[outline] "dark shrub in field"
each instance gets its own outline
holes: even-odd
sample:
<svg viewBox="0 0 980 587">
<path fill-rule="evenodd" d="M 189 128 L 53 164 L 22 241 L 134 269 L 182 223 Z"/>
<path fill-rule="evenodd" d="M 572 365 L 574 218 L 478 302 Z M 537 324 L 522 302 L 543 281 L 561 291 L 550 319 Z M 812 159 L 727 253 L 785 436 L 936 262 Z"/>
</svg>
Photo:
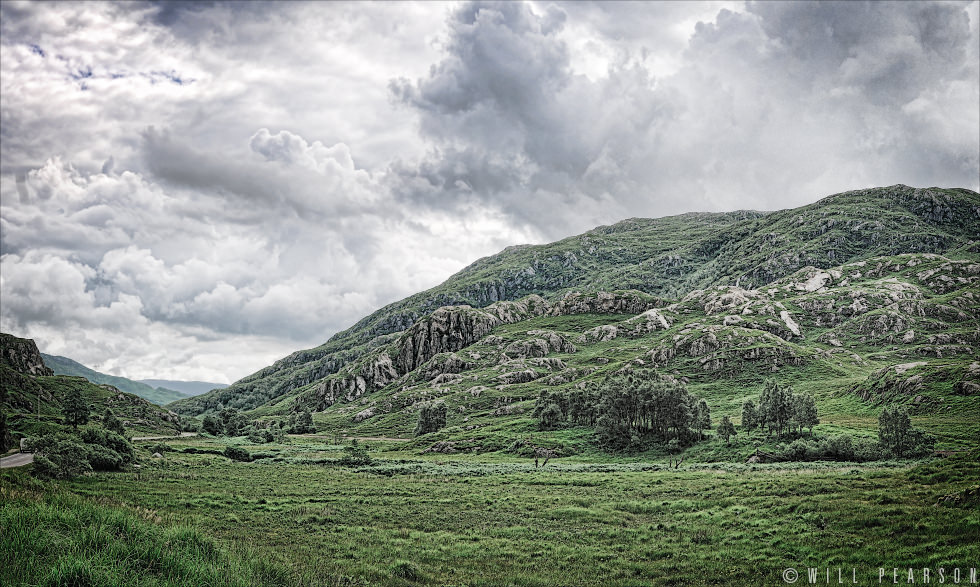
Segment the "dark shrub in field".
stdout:
<svg viewBox="0 0 980 587">
<path fill-rule="evenodd" d="M 223 455 L 235 461 L 250 462 L 252 459 L 251 454 L 245 449 L 239 447 L 229 446 L 224 451 Z"/>
</svg>

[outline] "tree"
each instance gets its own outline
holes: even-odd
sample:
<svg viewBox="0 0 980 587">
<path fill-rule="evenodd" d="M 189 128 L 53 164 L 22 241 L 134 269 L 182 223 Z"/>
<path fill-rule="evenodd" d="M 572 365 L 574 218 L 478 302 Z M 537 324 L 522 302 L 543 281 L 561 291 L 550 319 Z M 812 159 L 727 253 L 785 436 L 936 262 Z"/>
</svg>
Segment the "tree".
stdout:
<svg viewBox="0 0 980 587">
<path fill-rule="evenodd" d="M 718 428 L 718 434 L 725 438 L 727 445 L 731 436 L 735 436 L 737 432 L 734 426 L 727 415 L 722 417 L 722 419 L 720 424 Z"/>
<path fill-rule="evenodd" d="M 63 404 L 63 411 L 67 423 L 73 426 L 76 430 L 78 425 L 87 423 L 89 419 L 90 411 L 89 407 L 82 397 L 81 392 L 77 389 L 72 389 L 68 394 Z"/>
<path fill-rule="evenodd" d="M 924 455 L 929 453 L 933 450 L 935 443 L 935 437 L 913 429 L 907 410 L 895 407 L 897 408 L 885 408 L 879 419 L 879 441 L 882 447 L 899 457 Z"/>
<path fill-rule="evenodd" d="M 560 407 L 556 403 L 551 403 L 541 412 L 540 417 L 539 428 L 542 430 L 553 430 L 559 427 L 563 419 Z"/>
<path fill-rule="evenodd" d="M 418 422 L 415 431 L 415 435 L 418 436 L 437 431 L 446 426 L 447 408 L 445 403 L 440 401 L 423 404 L 420 408 Z"/>
<path fill-rule="evenodd" d="M 120 435 L 124 435 L 125 431 L 122 423 L 113 413 L 108 407 L 103 418 L 103 426 L 107 429 Z"/>
<path fill-rule="evenodd" d="M 781 436 L 793 414 L 791 403 L 792 389 L 787 387 L 783 387 L 773 380 L 766 380 L 764 388 L 759 405 L 759 423 L 769 427 L 770 432 L 775 431 L 777 435 Z"/>
<path fill-rule="evenodd" d="M 759 425 L 759 417 L 755 403 L 751 400 L 747 400 L 743 405 L 742 411 L 741 426 L 746 429 L 749 430 L 753 429 Z"/>
<path fill-rule="evenodd" d="M 247 417 L 234 408 L 224 408 L 219 414 L 224 433 L 228 436 L 237 436 L 241 435 L 242 431 L 249 423 Z"/>
<path fill-rule="evenodd" d="M 801 428 L 805 427 L 809 429 L 810 435 L 812 436 L 813 427 L 820 423 L 814 397 L 808 394 L 803 394 L 795 397 L 794 411 L 795 410 L 794 418 Z"/>
<path fill-rule="evenodd" d="M 695 410 L 694 424 L 699 434 L 699 438 L 703 439 L 703 431 L 711 429 L 710 415 L 710 411 L 706 401 L 702 399 L 697 404 Z"/>
<path fill-rule="evenodd" d="M 204 417 L 202 424 L 202 431 L 213 436 L 220 436 L 223 430 L 221 423 L 217 418 L 209 414 Z"/>
<path fill-rule="evenodd" d="M 595 426 L 599 441 L 606 449 L 619 450 L 649 438 L 665 443 L 674 438 L 680 443 L 688 442 L 692 436 L 690 428 L 697 425 L 694 413 L 699 400 L 675 380 L 649 369 L 608 377 L 598 389 L 597 417 Z M 702 417 L 702 431 L 710 426 L 710 415 L 705 423 Z M 707 414 L 705 403 L 703 414 Z"/>
<path fill-rule="evenodd" d="M 292 431 L 295 434 L 311 434 L 317 432 L 312 417 L 312 415 L 308 409 L 305 409 L 297 415 L 295 426 L 294 424 Z"/>
</svg>

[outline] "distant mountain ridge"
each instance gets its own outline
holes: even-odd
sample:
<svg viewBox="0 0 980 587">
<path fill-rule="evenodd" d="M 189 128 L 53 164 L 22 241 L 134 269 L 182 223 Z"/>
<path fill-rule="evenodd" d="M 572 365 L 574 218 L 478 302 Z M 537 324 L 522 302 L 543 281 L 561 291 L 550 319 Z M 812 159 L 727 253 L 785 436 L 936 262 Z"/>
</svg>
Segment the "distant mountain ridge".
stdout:
<svg viewBox="0 0 980 587">
<path fill-rule="evenodd" d="M 177 400 L 184 399 L 217 388 L 224 387 L 220 384 L 211 384 L 200 382 L 158 381 L 165 383 L 180 385 L 189 384 L 187 388 L 198 390 L 193 392 L 189 392 L 164 385 L 152 385 L 147 382 L 136 381 L 123 377 L 106 374 L 94 370 L 67 357 L 50 355 L 41 353 L 44 363 L 57 375 L 67 375 L 83 377 L 93 383 L 111 385 L 122 391 L 136 395 L 162 406 Z"/>
<path fill-rule="evenodd" d="M 199 381 L 186 381 L 159 379 L 146 379 L 137 381 L 158 389 L 161 388 L 176 391 L 186 396 L 194 396 L 205 393 L 214 389 L 223 389 L 229 385 L 225 384 Z"/>
<path fill-rule="evenodd" d="M 231 406 L 246 410 L 268 405 L 281 412 L 287 398 L 296 397 L 329 379 L 356 381 L 356 377 L 333 375 L 391 345 L 405 349 L 405 336 L 464 336 L 451 324 L 419 333 L 412 328 L 439 307 L 464 305 L 479 308 L 536 294 L 555 304 L 573 292 L 586 293 L 632 290 L 659 299 L 645 302 L 650 308 L 664 306 L 663 300 L 678 300 L 693 291 L 720 285 L 756 289 L 808 267 L 826 269 L 861 260 L 907 253 L 924 253 L 976 257 L 980 222 L 980 194 L 967 189 L 915 188 L 898 185 L 839 193 L 800 208 L 771 212 L 692 213 L 656 219 L 630 219 L 549 244 L 515 246 L 477 261 L 434 288 L 381 308 L 315 349 L 299 351 L 223 389 L 174 403 L 171 407 L 182 413 L 195 415 Z M 375 363 L 364 368 L 384 371 L 379 380 L 395 379 L 401 372 Z"/>
</svg>

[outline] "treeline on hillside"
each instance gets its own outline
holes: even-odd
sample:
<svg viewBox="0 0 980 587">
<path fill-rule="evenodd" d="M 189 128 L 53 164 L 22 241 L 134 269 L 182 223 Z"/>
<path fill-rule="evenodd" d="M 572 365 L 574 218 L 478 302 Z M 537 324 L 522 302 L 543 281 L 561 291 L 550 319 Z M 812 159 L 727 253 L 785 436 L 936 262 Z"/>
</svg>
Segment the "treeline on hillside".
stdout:
<svg viewBox="0 0 980 587">
<path fill-rule="evenodd" d="M 685 386 L 674 379 L 651 370 L 643 370 L 613 375 L 599 385 L 566 393 L 541 392 L 536 402 L 534 413 L 542 430 L 553 430 L 570 424 L 595 427 L 599 444 L 605 449 L 614 451 L 644 448 L 656 443 L 674 451 L 704 438 L 704 431 L 711 428 L 710 411 L 705 401 L 690 393 Z"/>
<path fill-rule="evenodd" d="M 268 420 L 250 420 L 246 415 L 235 408 L 225 408 L 215 414 L 209 414 L 205 416 L 200 427 L 200 432 L 215 436 L 227 436 L 231 437 L 244 436 L 251 442 L 258 444 L 284 441 L 286 433 L 299 434 L 307 434 L 316 432 L 311 413 L 307 410 L 291 414 L 288 418 Z"/>
<path fill-rule="evenodd" d="M 543 390 L 537 398 L 533 414 L 538 420 L 540 430 L 555 430 L 570 426 L 585 426 L 594 428 L 598 445 L 608 451 L 641 450 L 658 447 L 674 454 L 705 438 L 705 431 L 712 429 L 710 410 L 706 401 L 692 394 L 678 380 L 651 370 L 639 370 L 612 375 L 599 384 L 565 393 Z M 761 397 L 743 403 L 741 426 L 736 427 L 726 415 L 718 425 L 717 436 L 728 443 L 740 433 L 751 436 L 755 442 L 775 442 L 775 447 L 756 454 L 765 460 L 788 461 L 830 460 L 845 461 L 871 461 L 894 457 L 902 458 L 926 456 L 934 450 L 935 438 L 912 427 L 908 413 L 900 408 L 886 408 L 879 417 L 878 441 L 843 434 L 830 437 L 815 437 L 814 429 L 820 422 L 815 398 L 772 380 L 765 380 Z"/>
<path fill-rule="evenodd" d="M 742 408 L 742 429 L 748 433 L 756 429 L 764 429 L 768 436 L 774 436 L 778 440 L 788 438 L 793 440 L 787 444 L 778 445 L 775 452 L 767 453 L 770 459 L 799 461 L 822 460 L 853 461 L 871 461 L 894 457 L 902 458 L 927 456 L 935 449 L 935 437 L 913 428 L 907 411 L 897 407 L 884 409 L 879 419 L 878 440 L 858 438 L 843 434 L 820 438 L 813 438 L 813 427 L 820 423 L 815 400 L 811 395 L 794 393 L 792 387 L 783 386 L 772 380 L 767 380 L 757 405 L 753 400 L 746 401 Z M 803 428 L 808 428 L 810 438 L 801 438 Z"/>
</svg>

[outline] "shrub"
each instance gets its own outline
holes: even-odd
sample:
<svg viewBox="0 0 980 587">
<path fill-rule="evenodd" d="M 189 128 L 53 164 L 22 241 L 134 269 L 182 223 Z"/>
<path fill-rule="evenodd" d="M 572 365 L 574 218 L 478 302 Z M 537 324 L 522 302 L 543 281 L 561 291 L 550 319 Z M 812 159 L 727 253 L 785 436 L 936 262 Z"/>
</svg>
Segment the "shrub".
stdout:
<svg viewBox="0 0 980 587">
<path fill-rule="evenodd" d="M 132 462 L 135 458 L 135 451 L 131 443 L 124 437 L 112 431 L 100 428 L 91 427 L 82 430 L 81 438 L 87 445 L 103 447 L 117 454 L 119 458 L 119 465 L 108 469 L 99 468 L 95 463 L 91 463 L 96 470 L 117 470 L 124 465 Z"/>
<path fill-rule="evenodd" d="M 550 404 L 541 412 L 539 425 L 539 429 L 544 430 L 553 430 L 559 428 L 563 420 L 563 415 L 559 406 L 554 403 Z"/>
<path fill-rule="evenodd" d="M 175 450 L 169 445 L 165 443 L 158 443 L 147 449 L 152 453 L 158 453 L 163 454 L 167 452 L 171 452 Z"/>
<path fill-rule="evenodd" d="M 346 454 L 337 462 L 344 466 L 366 466 L 371 464 L 372 460 L 368 454 L 364 447 L 360 446 L 355 439 L 352 444 L 344 448 Z"/>
<path fill-rule="evenodd" d="M 222 434 L 223 429 L 220 421 L 212 415 L 208 415 L 204 417 L 201 427 L 202 432 L 214 436 L 218 436 Z"/>
<path fill-rule="evenodd" d="M 251 454 L 245 449 L 239 447 L 229 446 L 225 448 L 223 454 L 228 458 L 237 461 L 246 462 L 250 462 L 252 458 Z"/>
<path fill-rule="evenodd" d="M 35 455 L 33 472 L 36 476 L 47 478 L 69 479 L 93 469 L 89 461 L 89 449 L 83 444 L 79 443 L 76 439 L 63 434 L 52 434 L 33 439 L 28 444 L 28 448 L 39 454 Z"/>
<path fill-rule="evenodd" d="M 90 445 L 88 448 L 88 460 L 93 470 L 100 471 L 109 471 L 118 470 L 127 463 L 121 455 L 115 451 L 100 445 Z"/>
<path fill-rule="evenodd" d="M 441 401 L 423 404 L 420 408 L 418 422 L 414 434 L 418 436 L 437 431 L 446 426 L 447 408 L 445 403 Z"/>
</svg>

